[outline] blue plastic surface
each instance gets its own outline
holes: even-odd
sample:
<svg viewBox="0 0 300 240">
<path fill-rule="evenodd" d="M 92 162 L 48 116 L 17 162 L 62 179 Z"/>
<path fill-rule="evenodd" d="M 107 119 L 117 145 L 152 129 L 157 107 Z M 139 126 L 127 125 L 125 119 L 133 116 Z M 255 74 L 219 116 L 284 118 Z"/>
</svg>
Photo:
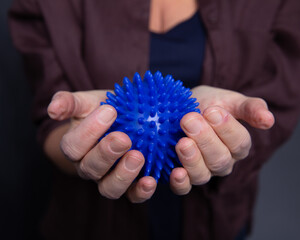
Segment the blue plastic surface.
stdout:
<svg viewBox="0 0 300 240">
<path fill-rule="evenodd" d="M 143 153 L 145 159 L 145 163 L 141 172 L 140 176 L 153 176 L 157 181 L 168 182 L 170 174 L 173 168 L 181 166 L 180 162 L 175 151 L 175 146 L 180 138 L 185 135 L 180 126 L 180 120 L 188 112 L 200 112 L 195 98 L 190 98 L 192 94 L 189 88 L 185 88 L 180 80 L 175 81 L 170 74 L 165 77 L 158 71 L 153 76 L 150 71 L 146 71 L 143 81 L 138 73 L 135 74 L 132 83 L 126 76 L 123 80 L 123 86 L 115 84 L 114 94 L 108 92 L 106 102 L 100 104 L 110 104 L 117 110 L 118 114 L 117 119 L 105 135 L 114 131 L 121 131 L 127 134 L 130 138 L 132 142 L 132 149 L 138 150 Z"/>
</svg>

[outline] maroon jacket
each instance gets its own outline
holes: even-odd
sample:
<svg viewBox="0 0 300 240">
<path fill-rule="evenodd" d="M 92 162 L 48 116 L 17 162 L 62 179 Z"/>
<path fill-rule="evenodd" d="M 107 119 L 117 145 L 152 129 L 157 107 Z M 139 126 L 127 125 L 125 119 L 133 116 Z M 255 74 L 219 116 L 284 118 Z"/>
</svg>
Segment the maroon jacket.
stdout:
<svg viewBox="0 0 300 240">
<path fill-rule="evenodd" d="M 276 124 L 271 130 L 263 131 L 249 128 L 253 141 L 253 145 L 249 158 L 236 164 L 234 171 L 230 176 L 222 178 L 215 177 L 205 186 L 193 187 L 191 193 L 184 197 L 183 235 L 184 239 L 232 239 L 245 224 L 250 222 L 257 189 L 258 174 L 262 165 L 274 151 L 291 133 L 299 118 L 300 93 L 300 0 L 199 0 L 199 8 L 208 36 L 202 83 L 208 85 L 230 89 L 252 96 L 263 97 L 276 117 Z M 149 34 L 148 30 L 149 0 L 15 0 L 10 13 L 10 22 L 12 35 L 15 45 L 23 54 L 29 79 L 34 89 L 35 99 L 33 112 L 35 121 L 39 124 L 39 138 L 42 143 L 49 132 L 60 123 L 50 120 L 47 115 L 46 108 L 53 94 L 59 90 L 73 91 L 95 89 L 110 89 L 125 76 L 132 77 L 135 71 L 142 73 L 148 69 L 149 59 Z M 46 239 L 144 239 L 148 236 L 147 217 L 147 204 L 131 204 L 125 197 L 115 201 L 105 199 L 98 194 L 96 185 L 58 172 L 54 187 L 53 197 L 43 224 L 43 231 Z"/>
</svg>

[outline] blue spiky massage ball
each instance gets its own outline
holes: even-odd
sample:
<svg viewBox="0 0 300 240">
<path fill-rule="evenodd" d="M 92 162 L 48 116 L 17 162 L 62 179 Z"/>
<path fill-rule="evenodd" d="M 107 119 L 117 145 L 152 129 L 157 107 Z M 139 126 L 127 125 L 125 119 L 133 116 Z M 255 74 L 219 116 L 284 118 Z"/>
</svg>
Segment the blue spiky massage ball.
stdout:
<svg viewBox="0 0 300 240">
<path fill-rule="evenodd" d="M 180 126 L 180 120 L 187 112 L 196 112 L 200 113 L 200 110 L 196 108 L 199 104 L 195 98 L 190 98 L 192 94 L 189 88 L 185 88 L 180 80 L 175 81 L 170 74 L 164 78 L 160 72 L 156 72 L 153 77 L 150 71 L 146 71 L 143 81 L 138 73 L 134 74 L 133 83 L 125 76 L 122 88 L 119 84 L 115 84 L 114 94 L 108 92 L 106 103 L 100 104 L 111 104 L 117 111 L 118 115 L 116 120 L 106 134 L 115 131 L 121 131 L 127 134 L 130 138 L 132 142 L 132 149 L 139 150 L 145 156 L 145 163 L 140 175 L 149 176 L 153 176 L 158 181 L 168 182 L 171 171 L 174 167 L 182 166 L 175 151 L 175 146 L 179 139 L 185 135 Z"/>
</svg>

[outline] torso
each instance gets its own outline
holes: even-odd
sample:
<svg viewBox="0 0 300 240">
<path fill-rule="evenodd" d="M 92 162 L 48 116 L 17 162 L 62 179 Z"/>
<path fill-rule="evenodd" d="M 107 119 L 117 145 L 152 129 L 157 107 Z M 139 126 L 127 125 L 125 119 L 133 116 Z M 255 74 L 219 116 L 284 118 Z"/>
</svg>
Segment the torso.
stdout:
<svg viewBox="0 0 300 240">
<path fill-rule="evenodd" d="M 156 33 L 164 33 L 171 29 L 175 26 L 184 21 L 188 19 L 194 15 L 198 8 L 197 1 L 195 0 L 151 0 L 150 12 L 149 25 L 149 31 Z"/>
</svg>

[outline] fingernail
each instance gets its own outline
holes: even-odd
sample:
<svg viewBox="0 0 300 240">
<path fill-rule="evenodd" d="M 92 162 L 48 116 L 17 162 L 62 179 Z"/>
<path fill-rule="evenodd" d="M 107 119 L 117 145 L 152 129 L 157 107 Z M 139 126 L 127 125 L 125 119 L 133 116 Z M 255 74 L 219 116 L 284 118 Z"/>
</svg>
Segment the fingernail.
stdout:
<svg viewBox="0 0 300 240">
<path fill-rule="evenodd" d="M 110 148 L 113 152 L 119 154 L 117 153 L 121 153 L 125 151 L 129 147 L 128 144 L 125 143 L 116 138 L 115 138 L 111 140 L 110 144 Z"/>
<path fill-rule="evenodd" d="M 206 118 L 211 124 L 216 125 L 220 123 L 222 121 L 223 117 L 221 113 L 219 112 L 221 111 L 215 110 L 211 111 L 207 116 L 206 114 Z"/>
<path fill-rule="evenodd" d="M 97 117 L 99 122 L 103 124 L 107 124 L 111 122 L 114 118 L 116 113 L 115 112 L 111 107 L 106 107 L 106 106 L 102 108 L 98 114 L 98 116 Z"/>
<path fill-rule="evenodd" d="M 183 124 L 184 128 L 191 134 L 196 134 L 200 133 L 201 127 L 201 123 L 199 119 L 200 118 L 193 118 L 191 119 L 190 119 Z"/>
<path fill-rule="evenodd" d="M 175 180 L 179 183 L 183 183 L 185 181 L 186 177 L 186 175 L 178 177 L 175 177 Z"/>
<path fill-rule="evenodd" d="M 57 99 L 51 102 L 49 106 L 48 111 L 50 117 L 55 119 L 62 115 L 62 114 L 66 112 L 66 109 L 62 106 L 61 105 L 60 101 Z"/>
<path fill-rule="evenodd" d="M 269 129 L 274 123 L 274 117 L 272 113 L 268 111 L 264 110 L 260 110 L 262 111 L 258 111 L 254 116 L 255 120 L 256 118 L 257 125 L 259 128 L 264 129 Z"/>
<path fill-rule="evenodd" d="M 128 156 L 125 160 L 125 166 L 128 170 L 132 171 L 137 169 L 140 165 L 141 164 L 141 160 L 137 158 L 132 156 Z"/>
<path fill-rule="evenodd" d="M 153 190 L 153 186 L 145 185 L 142 186 L 144 192 L 148 192 L 147 193 L 152 191 Z"/>
<path fill-rule="evenodd" d="M 194 145 L 195 144 L 191 143 L 189 145 L 181 149 L 180 148 L 180 152 L 186 157 L 190 157 L 193 156 L 196 150 Z"/>
</svg>

